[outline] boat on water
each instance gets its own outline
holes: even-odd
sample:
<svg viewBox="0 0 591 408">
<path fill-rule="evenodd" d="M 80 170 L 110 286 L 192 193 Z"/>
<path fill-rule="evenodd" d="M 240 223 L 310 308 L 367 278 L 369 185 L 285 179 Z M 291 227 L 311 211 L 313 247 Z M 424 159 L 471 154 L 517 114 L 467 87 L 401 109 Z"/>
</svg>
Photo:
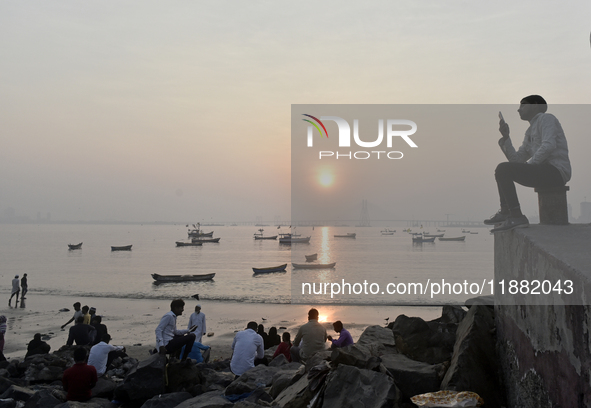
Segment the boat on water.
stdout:
<svg viewBox="0 0 591 408">
<path fill-rule="evenodd" d="M 460 232 L 465 233 L 470 233 L 470 231 L 468 230 L 462 229 L 462 231 Z"/>
<path fill-rule="evenodd" d="M 415 236 L 417 237 L 412 237 L 412 242 L 415 243 L 432 243 L 435 241 L 435 237 L 429 238 L 425 238 L 421 236 Z"/>
<path fill-rule="evenodd" d="M 207 233 L 202 231 L 200 227 L 200 223 L 196 224 L 193 224 L 193 229 L 189 229 L 188 232 L 188 236 L 189 238 L 198 237 L 212 237 L 213 235 L 213 231 Z"/>
<path fill-rule="evenodd" d="M 442 234 L 431 234 L 425 233 L 427 234 L 423 234 L 423 237 L 430 238 L 439 238 L 444 236 L 443 232 Z"/>
<path fill-rule="evenodd" d="M 289 233 L 285 233 L 287 234 L 280 234 L 279 239 L 279 243 L 283 244 L 302 243 L 309 243 L 311 238 L 310 236 L 308 237 L 302 237 L 293 235 Z"/>
<path fill-rule="evenodd" d="M 202 246 L 202 242 L 192 242 L 186 243 L 188 242 L 183 242 L 177 241 L 175 243 L 177 247 L 192 246 Z"/>
<path fill-rule="evenodd" d="M 82 242 L 78 244 L 68 244 L 69 250 L 72 250 L 81 249 L 83 243 Z"/>
<path fill-rule="evenodd" d="M 311 262 L 317 260 L 318 256 L 317 252 L 316 254 L 306 255 L 305 256 L 307 262 Z"/>
<path fill-rule="evenodd" d="M 356 238 L 356 233 L 348 233 L 346 234 L 334 235 L 335 238 Z"/>
<path fill-rule="evenodd" d="M 128 245 L 126 246 L 111 246 L 111 250 L 114 251 L 130 251 L 132 247 L 132 245 Z"/>
<path fill-rule="evenodd" d="M 177 282 L 203 281 L 214 279 L 215 273 L 195 275 L 162 275 L 154 273 L 153 272 L 152 276 L 156 283 Z"/>
<path fill-rule="evenodd" d="M 192 242 L 195 243 L 218 243 L 220 240 L 220 238 L 204 238 L 198 237 L 200 238 L 192 238 Z"/>
<path fill-rule="evenodd" d="M 460 236 L 462 237 L 453 237 L 445 238 L 441 237 L 440 236 L 439 241 L 464 241 L 466 237 L 464 236 Z"/>
<path fill-rule="evenodd" d="M 257 230 L 260 232 L 254 234 L 254 239 L 257 240 L 275 240 L 277 239 L 277 235 L 273 236 L 266 236 L 266 238 L 263 234 L 264 229 L 260 228 L 262 229 Z"/>
<path fill-rule="evenodd" d="M 446 232 L 446 230 L 443 230 L 437 229 L 437 232 Z"/>
<path fill-rule="evenodd" d="M 470 232 L 470 234 L 478 234 L 478 232 Z"/>
<path fill-rule="evenodd" d="M 272 267 L 262 268 L 252 268 L 254 273 L 257 274 L 269 273 L 280 272 L 285 272 L 287 265 L 288 264 L 283 264 L 281 265 Z"/>
<path fill-rule="evenodd" d="M 381 231 L 381 235 L 392 235 L 397 231 L 395 230 L 391 230 L 387 228 L 385 228 L 385 229 Z"/>
<path fill-rule="evenodd" d="M 334 263 L 322 264 L 313 264 L 309 263 L 303 264 L 292 263 L 292 266 L 296 269 L 327 269 L 334 268 L 336 264 L 336 262 L 332 262 Z"/>
</svg>

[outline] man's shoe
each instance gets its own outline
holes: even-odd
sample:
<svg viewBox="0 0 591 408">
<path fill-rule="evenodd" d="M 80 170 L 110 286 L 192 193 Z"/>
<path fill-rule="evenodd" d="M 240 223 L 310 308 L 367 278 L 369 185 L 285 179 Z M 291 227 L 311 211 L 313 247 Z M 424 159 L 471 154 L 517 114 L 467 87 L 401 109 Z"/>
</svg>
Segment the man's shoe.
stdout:
<svg viewBox="0 0 591 408">
<path fill-rule="evenodd" d="M 497 213 L 492 216 L 488 219 L 487 219 L 482 222 L 486 225 L 494 225 L 499 224 L 503 222 L 509 218 L 509 214 L 505 214 L 500 211 L 497 212 Z"/>
<path fill-rule="evenodd" d="M 508 231 L 517 228 L 523 228 L 529 226 L 529 222 L 526 216 L 524 215 L 518 217 L 510 217 L 505 220 L 501 225 L 491 230 L 492 233 L 499 232 Z"/>
</svg>

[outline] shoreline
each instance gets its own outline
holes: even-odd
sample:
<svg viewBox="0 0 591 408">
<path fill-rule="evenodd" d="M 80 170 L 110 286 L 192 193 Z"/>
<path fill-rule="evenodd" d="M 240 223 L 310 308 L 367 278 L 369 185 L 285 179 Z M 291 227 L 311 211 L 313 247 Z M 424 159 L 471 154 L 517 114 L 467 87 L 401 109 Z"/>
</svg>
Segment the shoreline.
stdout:
<svg viewBox="0 0 591 408">
<path fill-rule="evenodd" d="M 24 307 L 4 307 L 0 312 L 8 318 L 4 354 L 7 359 L 21 359 L 25 357 L 27 344 L 37 332 L 51 337 L 46 341 L 51 347 L 51 353 L 66 344 L 69 328 L 73 323 L 61 331 L 60 326 L 70 319 L 74 312 L 72 305 L 76 302 L 96 308 L 112 337 L 111 344 L 126 346 L 129 355 L 141 361 L 149 356 L 149 350 L 155 347 L 155 330 L 162 316 L 170 310 L 170 300 L 145 299 L 58 296 L 28 292 Z M 391 323 L 398 315 L 417 316 L 430 320 L 441 316 L 441 306 L 369 306 L 345 305 L 276 304 L 207 300 L 198 301 L 191 299 L 185 299 L 185 310 L 177 320 L 178 329 L 186 328 L 190 316 L 197 304 L 202 305 L 202 311 L 206 316 L 206 330 L 215 334 L 211 337 L 203 337 L 203 343 L 212 347 L 211 360 L 230 358 L 231 354 L 231 345 L 236 331 L 243 330 L 250 320 L 264 325 L 266 331 L 275 326 L 280 334 L 289 330 L 293 339 L 299 327 L 307 321 L 307 311 L 314 306 L 320 311 L 320 320 L 325 324 L 328 334 L 334 335 L 332 322 L 340 319 L 356 341 L 367 326 L 385 324 L 387 317 Z M 69 308 L 70 312 L 59 312 L 63 308 Z"/>
</svg>

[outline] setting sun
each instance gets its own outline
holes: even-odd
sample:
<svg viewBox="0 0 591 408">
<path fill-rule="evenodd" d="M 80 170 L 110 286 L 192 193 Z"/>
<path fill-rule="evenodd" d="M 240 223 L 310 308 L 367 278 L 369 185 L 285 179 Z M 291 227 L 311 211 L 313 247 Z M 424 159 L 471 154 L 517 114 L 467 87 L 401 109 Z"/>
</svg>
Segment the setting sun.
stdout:
<svg viewBox="0 0 591 408">
<path fill-rule="evenodd" d="M 319 174 L 318 178 L 319 182 L 322 186 L 327 187 L 333 184 L 334 180 L 334 175 L 331 170 L 327 169 L 323 169 Z"/>
</svg>

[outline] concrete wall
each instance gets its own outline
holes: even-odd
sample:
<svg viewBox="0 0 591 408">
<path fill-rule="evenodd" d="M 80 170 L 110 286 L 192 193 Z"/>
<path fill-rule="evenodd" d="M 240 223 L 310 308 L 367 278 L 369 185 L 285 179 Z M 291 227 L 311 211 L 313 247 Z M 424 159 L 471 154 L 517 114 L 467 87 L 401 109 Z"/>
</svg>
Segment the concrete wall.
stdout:
<svg viewBox="0 0 591 408">
<path fill-rule="evenodd" d="M 533 225 L 528 228 L 495 234 L 495 281 L 508 278 L 520 280 L 525 279 L 572 280 L 577 289 L 576 297 L 570 298 L 566 295 L 556 296 L 551 303 L 541 299 L 531 298 L 517 301 L 515 305 L 496 305 L 497 345 L 510 407 L 561 407 L 565 408 L 591 407 L 591 340 L 589 331 L 591 326 L 591 280 L 591 225 L 548 226 Z"/>
</svg>

